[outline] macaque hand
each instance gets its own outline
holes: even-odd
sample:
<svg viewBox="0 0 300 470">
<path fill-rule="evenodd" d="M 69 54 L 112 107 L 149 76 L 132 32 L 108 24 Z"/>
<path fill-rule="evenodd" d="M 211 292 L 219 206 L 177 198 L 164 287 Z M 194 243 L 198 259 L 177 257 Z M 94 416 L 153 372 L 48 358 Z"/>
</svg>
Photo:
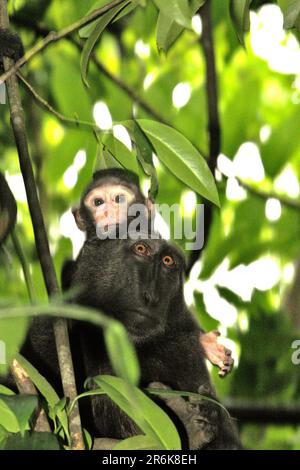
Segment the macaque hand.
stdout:
<svg viewBox="0 0 300 470">
<path fill-rule="evenodd" d="M 178 417 L 184 426 L 187 434 L 190 450 L 198 450 L 204 448 L 216 438 L 218 431 L 217 421 L 218 413 L 216 406 L 206 401 L 200 399 L 200 401 L 192 397 L 185 399 L 179 395 L 174 395 L 162 394 L 158 396 Z M 170 387 L 158 382 L 153 382 L 147 387 L 154 389 L 160 389 L 166 391 L 171 390 Z M 204 385 L 199 387 L 198 393 L 202 395 L 207 393 L 210 389 Z"/>
<path fill-rule="evenodd" d="M 221 334 L 215 330 L 208 333 L 200 333 L 200 343 L 204 351 L 205 356 L 212 364 L 217 366 L 220 368 L 219 375 L 222 378 L 226 376 L 233 368 L 234 361 L 231 355 L 233 353 L 223 345 L 218 342 L 218 338 Z"/>
</svg>

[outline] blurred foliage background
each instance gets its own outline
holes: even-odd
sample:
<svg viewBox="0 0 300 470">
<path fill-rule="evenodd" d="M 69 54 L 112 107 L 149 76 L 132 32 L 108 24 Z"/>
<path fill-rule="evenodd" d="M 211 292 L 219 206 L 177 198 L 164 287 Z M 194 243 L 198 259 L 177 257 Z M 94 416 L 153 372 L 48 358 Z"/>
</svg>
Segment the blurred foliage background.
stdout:
<svg viewBox="0 0 300 470">
<path fill-rule="evenodd" d="M 206 330 L 217 328 L 227 337 L 227 345 L 234 351 L 235 369 L 224 381 L 220 380 L 215 369 L 212 373 L 217 390 L 222 399 L 237 400 L 249 405 L 264 403 L 280 406 L 300 403 L 300 366 L 292 363 L 292 341 L 299 338 L 300 324 L 299 284 L 300 278 L 300 205 L 299 194 L 300 172 L 300 49 L 296 34 L 284 30 L 281 9 L 273 2 L 256 1 L 252 3 L 250 33 L 245 36 L 246 49 L 239 44 L 230 19 L 227 1 L 214 0 L 212 4 L 214 41 L 219 95 L 218 99 L 221 127 L 221 153 L 217 161 L 216 177 L 221 201 L 221 209 L 213 208 L 213 220 L 200 261 L 196 262 L 186 283 L 186 299 Z M 160 119 L 182 132 L 204 155 L 208 155 L 208 118 L 205 79 L 205 63 L 201 41 L 201 21 L 198 15 L 193 20 L 193 31 L 185 31 L 166 55 L 157 51 L 156 40 L 157 9 L 148 1 L 122 20 L 108 27 L 94 51 L 97 64 L 91 60 L 88 78 L 90 87 L 86 90 L 80 76 L 80 51 L 71 39 L 63 39 L 35 56 L 23 70 L 25 76 L 43 98 L 64 116 L 96 123 L 103 130 L 134 116 Z M 43 212 L 46 220 L 55 266 L 59 274 L 64 258 L 75 256 L 83 240 L 73 222 L 70 209 L 79 199 L 82 190 L 91 177 L 96 153 L 96 142 L 91 127 L 68 125 L 38 105 L 25 87 L 21 89 L 31 153 Z M 10 123 L 8 106 L 0 105 L 0 169 L 5 175 L 18 204 L 17 232 L 30 267 L 36 300 L 42 301 L 47 298 L 35 249 L 33 233 Z M 85 15 L 95 0 L 33 0 L 29 2 L 16 0 L 9 3 L 11 26 L 21 35 L 26 51 L 43 35 L 44 30 L 59 30 Z M 257 449 L 300 449 L 300 426 L 241 423 L 242 442 L 245 446 Z M 21 268 L 12 243 L 8 241 L 1 253 L 0 294 L 2 303 L 27 304 L 28 296 Z M 194 218 L 194 207 L 199 198 L 157 162 L 159 182 L 158 203 L 180 203 L 185 214 Z M 2 321 L 0 326 L 10 332 L 9 355 L 14 352 L 22 338 L 26 324 L 24 320 Z M 153 109 L 154 116 L 136 101 L 136 94 Z"/>
</svg>

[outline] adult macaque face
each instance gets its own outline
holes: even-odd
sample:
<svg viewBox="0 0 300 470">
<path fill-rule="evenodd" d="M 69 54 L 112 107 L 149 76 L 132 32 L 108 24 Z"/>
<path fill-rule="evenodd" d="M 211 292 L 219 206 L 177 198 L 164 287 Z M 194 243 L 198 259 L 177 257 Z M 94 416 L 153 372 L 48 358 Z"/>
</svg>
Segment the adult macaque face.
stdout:
<svg viewBox="0 0 300 470">
<path fill-rule="evenodd" d="M 88 193 L 84 200 L 85 207 L 89 210 L 96 226 L 101 228 L 105 228 L 123 223 L 127 220 L 128 208 L 135 200 L 135 194 L 129 188 L 122 185 L 112 185 L 107 184 L 100 186 L 93 189 Z"/>
</svg>

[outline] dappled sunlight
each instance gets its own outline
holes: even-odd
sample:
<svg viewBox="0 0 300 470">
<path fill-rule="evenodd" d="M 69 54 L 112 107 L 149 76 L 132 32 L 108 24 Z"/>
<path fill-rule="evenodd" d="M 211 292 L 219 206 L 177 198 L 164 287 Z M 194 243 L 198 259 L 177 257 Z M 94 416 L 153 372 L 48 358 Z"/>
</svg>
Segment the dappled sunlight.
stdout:
<svg viewBox="0 0 300 470">
<path fill-rule="evenodd" d="M 282 270 L 283 275 L 283 279 L 284 283 L 289 284 L 293 281 L 295 274 L 295 267 L 293 263 L 286 263 L 283 268 L 283 272 Z"/>
<path fill-rule="evenodd" d="M 154 72 L 150 72 L 145 76 L 143 84 L 143 88 L 144 90 L 148 90 L 153 83 L 155 79 L 155 74 Z"/>
<path fill-rule="evenodd" d="M 131 151 L 132 149 L 132 144 L 130 136 L 128 132 L 124 126 L 122 125 L 117 125 L 113 126 L 113 134 L 115 138 L 121 142 Z"/>
<path fill-rule="evenodd" d="M 251 28 L 250 39 L 252 49 L 255 54 L 268 62 L 269 67 L 275 71 L 284 74 L 300 74 L 300 48 L 296 39 L 292 33 L 283 31 L 283 16 L 279 7 L 275 5 L 265 5 L 257 12 L 250 11 Z"/>
<path fill-rule="evenodd" d="M 296 175 L 290 164 L 287 164 L 280 174 L 277 177 L 274 182 L 274 187 L 276 191 L 285 193 L 292 198 L 296 198 L 300 195 L 299 183 Z"/>
<path fill-rule="evenodd" d="M 250 180 L 257 183 L 262 181 L 265 176 L 264 168 L 258 146 L 252 142 L 244 142 L 239 148 L 232 161 L 225 154 L 220 154 L 218 157 L 217 164 L 219 171 L 228 177 L 238 177 L 245 180 Z"/>
<path fill-rule="evenodd" d="M 266 217 L 270 222 L 274 222 L 280 219 L 281 215 L 281 204 L 279 200 L 274 198 L 270 198 L 266 201 L 265 210 Z"/>
<path fill-rule="evenodd" d="M 61 235 L 71 240 L 73 249 L 73 256 L 75 259 L 79 253 L 80 249 L 81 249 L 85 239 L 84 233 L 79 230 L 75 222 L 75 220 L 71 210 L 66 211 L 60 218 L 59 223 L 59 230 Z"/>
<path fill-rule="evenodd" d="M 269 139 L 271 135 L 272 131 L 272 129 L 270 125 L 266 124 L 265 125 L 261 127 L 260 132 L 259 134 L 261 143 L 266 143 Z"/>
<path fill-rule="evenodd" d="M 59 122 L 51 117 L 48 117 L 45 122 L 43 128 L 43 133 L 47 142 L 50 146 L 58 146 L 62 141 L 65 135 L 65 131 L 63 127 L 61 126 Z"/>
<path fill-rule="evenodd" d="M 78 180 L 78 176 L 79 172 L 84 166 L 86 162 L 86 154 L 85 150 L 80 149 L 77 153 L 74 158 L 73 164 L 69 166 L 63 175 L 63 182 L 66 188 L 71 189 L 75 186 Z"/>
<path fill-rule="evenodd" d="M 191 87 L 189 83 L 178 83 L 173 90 L 172 95 L 172 99 L 174 107 L 178 109 L 183 108 L 189 101 L 191 97 Z"/>
<path fill-rule="evenodd" d="M 181 203 L 183 210 L 183 214 L 188 217 L 192 217 L 195 211 L 197 200 L 196 194 L 192 191 L 184 191 L 181 197 Z"/>
<path fill-rule="evenodd" d="M 141 59 L 147 59 L 150 55 L 150 45 L 145 43 L 142 39 L 139 39 L 135 44 L 134 50 L 136 55 Z"/>
<path fill-rule="evenodd" d="M 226 196 L 228 200 L 237 201 L 241 201 L 245 199 L 246 199 L 247 195 L 246 191 L 241 187 L 237 179 L 235 178 L 230 177 L 227 181 L 226 188 Z"/>
<path fill-rule="evenodd" d="M 202 32 L 202 22 L 201 18 L 199 14 L 192 16 L 192 28 L 196 34 L 200 36 Z"/>
<path fill-rule="evenodd" d="M 98 127 L 103 130 L 107 130 L 111 129 L 113 124 L 111 115 L 108 106 L 103 101 L 99 101 L 94 105 L 93 114 L 94 119 Z"/>
<path fill-rule="evenodd" d="M 264 169 L 261 157 L 258 146 L 252 142 L 244 142 L 239 148 L 233 160 L 233 164 L 235 172 L 235 176 L 255 182 L 260 182 L 264 179 L 265 175 Z"/>
<path fill-rule="evenodd" d="M 23 179 L 21 174 L 11 175 L 7 172 L 5 172 L 5 177 L 8 184 L 17 202 L 24 203 L 28 202 L 27 201 L 26 193 Z"/>
</svg>

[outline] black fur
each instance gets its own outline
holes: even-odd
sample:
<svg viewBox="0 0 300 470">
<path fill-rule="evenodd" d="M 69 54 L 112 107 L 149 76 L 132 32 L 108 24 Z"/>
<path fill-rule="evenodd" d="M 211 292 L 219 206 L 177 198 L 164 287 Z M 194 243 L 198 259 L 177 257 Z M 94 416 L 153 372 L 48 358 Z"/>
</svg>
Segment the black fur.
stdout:
<svg viewBox="0 0 300 470">
<path fill-rule="evenodd" d="M 24 52 L 23 45 L 18 35 L 17 34 L 6 29 L 0 28 L 0 72 L 3 73 L 3 56 L 8 57 L 16 61 L 23 56 Z"/>
<path fill-rule="evenodd" d="M 160 382 L 176 390 L 196 392 L 203 387 L 208 390 L 211 397 L 215 396 L 199 343 L 199 327 L 187 308 L 183 296 L 183 271 L 184 261 L 180 252 L 164 240 L 143 240 L 152 255 L 146 257 L 137 254 L 133 251 L 134 245 L 141 241 L 125 240 L 107 240 L 101 241 L 94 239 L 86 242 L 76 264 L 76 268 L 70 283 L 71 287 L 81 288 L 81 292 L 74 298 L 74 302 L 101 310 L 124 324 L 136 348 L 141 367 L 142 376 L 140 385 L 145 388 L 152 382 Z M 113 374 L 105 349 L 101 330 L 90 324 L 75 321 L 71 323 L 70 334 L 73 356 L 76 367 L 76 376 L 79 392 L 83 391 L 83 382 L 88 377 L 104 374 Z M 138 433 L 134 423 L 106 397 L 98 396 L 81 402 L 83 424 L 93 435 L 101 437 L 125 438 Z M 199 431 L 209 436 L 209 442 L 205 441 L 205 448 L 238 448 L 239 444 L 230 420 L 218 406 L 203 403 L 201 412 L 197 408 L 190 418 L 195 420 Z M 59 382 L 58 366 L 55 358 L 54 343 L 49 321 L 42 326 L 42 320 L 36 320 L 23 352 L 39 369 L 58 386 Z M 172 256 L 176 263 L 175 269 L 168 268 L 161 262 L 164 255 Z"/>
</svg>

